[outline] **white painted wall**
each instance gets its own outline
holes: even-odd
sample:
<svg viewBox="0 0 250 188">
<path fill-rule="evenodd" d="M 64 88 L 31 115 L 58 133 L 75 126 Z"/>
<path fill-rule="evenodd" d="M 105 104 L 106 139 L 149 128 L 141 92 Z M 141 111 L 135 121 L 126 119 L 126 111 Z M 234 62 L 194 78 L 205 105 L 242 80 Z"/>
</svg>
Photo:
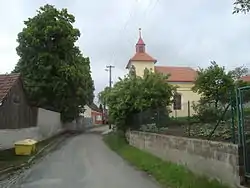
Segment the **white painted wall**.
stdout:
<svg viewBox="0 0 250 188">
<path fill-rule="evenodd" d="M 7 149 L 13 147 L 15 142 L 19 140 L 28 139 L 42 140 L 42 136 L 43 135 L 39 134 L 39 130 L 38 127 L 34 127 L 32 128 L 14 129 L 8 129 L 0 130 L 0 150 L 3 149 Z"/>
<path fill-rule="evenodd" d="M 85 110 L 83 116 L 87 118 L 91 118 L 92 116 L 91 115 L 91 111 L 92 111 L 90 107 L 86 105 L 84 107 Z"/>
<path fill-rule="evenodd" d="M 37 141 L 43 140 L 59 133 L 64 130 L 62 124 L 60 120 L 60 113 L 55 112 L 51 111 L 40 108 L 38 110 L 37 125 L 36 127 L 20 129 L 8 129 L 0 130 L 0 149 L 5 149 L 13 147 L 15 142 L 21 140 L 29 138 L 32 139 L 39 140 Z"/>
<path fill-rule="evenodd" d="M 60 115 L 60 113 L 40 108 L 38 110 L 37 127 L 39 128 L 39 132 L 41 133 L 44 138 L 49 137 L 54 135 L 62 131 L 62 125 Z"/>
</svg>

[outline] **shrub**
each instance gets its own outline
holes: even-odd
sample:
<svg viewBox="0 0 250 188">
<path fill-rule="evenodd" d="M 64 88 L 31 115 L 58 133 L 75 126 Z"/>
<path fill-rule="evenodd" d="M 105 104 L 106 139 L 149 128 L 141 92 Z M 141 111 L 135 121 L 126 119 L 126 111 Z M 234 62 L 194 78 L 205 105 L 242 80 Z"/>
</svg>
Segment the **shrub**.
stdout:
<svg viewBox="0 0 250 188">
<path fill-rule="evenodd" d="M 221 106 L 220 106 L 216 108 L 213 104 L 200 102 L 201 103 L 195 104 L 193 106 L 194 110 L 196 115 L 195 115 L 200 121 L 201 122 L 205 123 L 216 122 L 219 120 L 222 115 L 224 111 L 224 108 Z"/>
</svg>

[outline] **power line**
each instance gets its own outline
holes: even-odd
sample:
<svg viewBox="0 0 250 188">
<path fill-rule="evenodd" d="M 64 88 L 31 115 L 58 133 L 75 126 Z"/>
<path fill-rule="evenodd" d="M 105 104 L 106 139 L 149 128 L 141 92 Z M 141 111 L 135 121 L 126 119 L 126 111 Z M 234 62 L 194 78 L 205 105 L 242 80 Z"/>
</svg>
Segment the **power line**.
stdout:
<svg viewBox="0 0 250 188">
<path fill-rule="evenodd" d="M 120 30 L 118 36 L 117 40 L 121 39 L 120 38 L 120 34 L 121 36 L 123 31 L 124 32 L 126 29 L 130 21 L 134 16 L 136 12 L 137 8 L 137 6 L 133 6 L 133 9 L 132 7 L 129 13 L 129 16 L 124 25 Z M 108 68 L 104 70 L 109 71 L 109 84 L 110 88 L 112 86 L 112 82 L 111 77 L 112 73 L 111 69 L 115 67 L 110 65 L 105 67 Z M 115 61 L 114 63 L 116 56 L 116 50 L 118 49 L 115 49 L 112 54 L 110 62 L 112 62 L 114 65 Z M 155 0 L 150 0 L 150 3 L 149 4 L 144 11 L 145 15 L 147 11 L 149 11 L 150 6 L 154 1 Z M 154 9 L 159 0 L 156 0 L 153 6 L 154 7 L 150 10 Z"/>
<path fill-rule="evenodd" d="M 120 35 L 122 35 L 122 32 L 125 31 L 130 21 L 135 14 L 137 9 L 137 6 L 134 6 L 130 11 L 129 16 L 124 25 L 120 30 L 118 36 L 117 40 L 121 39 L 120 38 Z M 144 11 L 144 15 L 146 16 L 146 12 L 149 12 L 147 11 L 151 12 L 156 6 L 159 2 L 159 0 L 150 0 L 149 4 L 148 5 L 145 9 Z M 114 63 L 114 62 L 116 55 L 116 50 L 118 49 L 114 50 L 111 57 L 111 61 L 110 62 Z M 151 6 L 153 2 L 154 3 L 152 8 L 153 9 L 149 10 L 150 6 L 150 4 Z M 139 2 L 136 3 L 137 5 L 141 3 Z"/>
<path fill-rule="evenodd" d="M 124 25 L 120 30 L 118 34 L 117 41 L 120 40 L 120 36 L 121 36 L 123 31 L 125 31 L 128 25 L 130 20 L 131 20 L 135 13 L 137 8 L 135 5 L 133 8 L 132 7 L 129 13 L 129 16 Z M 116 50 L 114 50 L 111 57 L 111 61 L 112 63 L 115 59 L 116 54 Z"/>
</svg>

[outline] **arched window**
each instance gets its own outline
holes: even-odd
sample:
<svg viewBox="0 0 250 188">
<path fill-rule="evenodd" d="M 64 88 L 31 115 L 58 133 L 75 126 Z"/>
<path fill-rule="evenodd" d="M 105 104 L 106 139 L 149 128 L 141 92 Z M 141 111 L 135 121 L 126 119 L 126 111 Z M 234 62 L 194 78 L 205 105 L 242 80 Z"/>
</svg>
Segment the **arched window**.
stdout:
<svg viewBox="0 0 250 188">
<path fill-rule="evenodd" d="M 181 110 L 182 106 L 182 97 L 180 93 L 175 93 L 174 97 L 173 108 L 175 110 Z"/>
</svg>

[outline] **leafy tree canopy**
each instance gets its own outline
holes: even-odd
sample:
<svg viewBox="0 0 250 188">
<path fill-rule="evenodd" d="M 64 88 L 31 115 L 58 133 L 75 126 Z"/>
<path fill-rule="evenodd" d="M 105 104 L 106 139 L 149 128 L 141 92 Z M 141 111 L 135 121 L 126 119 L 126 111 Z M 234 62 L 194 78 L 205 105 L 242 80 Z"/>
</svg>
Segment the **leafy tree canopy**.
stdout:
<svg viewBox="0 0 250 188">
<path fill-rule="evenodd" d="M 36 16 L 33 17 L 24 22 L 25 26 L 18 36 L 17 40 L 19 44 L 16 50 L 20 58 L 13 72 L 21 72 L 24 81 L 24 85 L 30 100 L 36 105 L 53 109 L 62 113 L 63 120 L 67 121 L 72 120 L 78 116 L 79 107 L 84 105 L 93 101 L 93 93 L 94 87 L 90 72 L 90 63 L 89 58 L 84 58 L 79 49 L 75 44 L 80 36 L 80 31 L 72 26 L 75 21 L 75 17 L 71 14 L 68 13 L 67 9 L 58 10 L 53 6 L 47 4 L 39 9 Z"/>
<path fill-rule="evenodd" d="M 101 104 L 103 104 L 103 106 L 106 106 L 107 102 L 107 100 L 110 89 L 109 87 L 105 87 L 103 91 L 101 91 L 98 95 L 98 99 Z"/>
<path fill-rule="evenodd" d="M 248 73 L 248 69 L 242 66 L 238 67 L 231 71 L 226 72 L 224 67 L 220 67 L 216 62 L 212 61 L 210 66 L 204 69 L 199 69 L 197 78 L 194 84 L 193 90 L 202 96 L 198 104 L 194 105 L 194 109 L 198 117 L 203 120 L 207 120 L 212 121 L 220 119 L 225 113 L 223 112 L 228 110 L 230 104 L 231 105 L 236 106 L 236 88 L 247 86 L 250 84 L 239 79 L 240 78 Z M 244 91 L 244 102 L 250 101 L 250 90 Z"/>
<path fill-rule="evenodd" d="M 235 0 L 234 5 L 234 7 L 233 14 L 242 12 L 243 13 L 248 13 L 250 9 L 250 0 Z"/>
<path fill-rule="evenodd" d="M 231 74 L 226 72 L 224 67 L 220 67 L 215 61 L 212 61 L 210 66 L 205 69 L 200 68 L 198 71 L 198 75 L 195 81 L 195 86 L 194 84 L 193 90 L 202 96 L 203 101 L 208 101 L 214 103 L 216 107 L 217 106 L 219 102 L 224 103 L 228 101 L 228 96 L 230 96 L 228 92 L 232 90 L 234 85 L 234 81 Z"/>
<path fill-rule="evenodd" d="M 237 67 L 233 70 L 229 71 L 229 72 L 232 76 L 235 81 L 240 79 L 242 77 L 248 75 L 249 71 L 250 70 L 246 67 L 244 66 L 241 66 Z"/>
<path fill-rule="evenodd" d="M 166 81 L 168 77 L 161 74 L 155 73 L 145 70 L 143 77 L 139 77 L 135 75 L 135 72 L 131 71 L 124 79 L 120 79 L 111 89 L 106 88 L 104 91 L 99 94 L 100 99 L 105 101 L 109 109 L 109 116 L 120 129 L 125 130 L 130 127 L 129 123 L 129 119 L 132 115 L 150 108 L 155 109 L 168 106 L 172 102 L 172 98 L 175 88 L 167 83 Z"/>
</svg>

